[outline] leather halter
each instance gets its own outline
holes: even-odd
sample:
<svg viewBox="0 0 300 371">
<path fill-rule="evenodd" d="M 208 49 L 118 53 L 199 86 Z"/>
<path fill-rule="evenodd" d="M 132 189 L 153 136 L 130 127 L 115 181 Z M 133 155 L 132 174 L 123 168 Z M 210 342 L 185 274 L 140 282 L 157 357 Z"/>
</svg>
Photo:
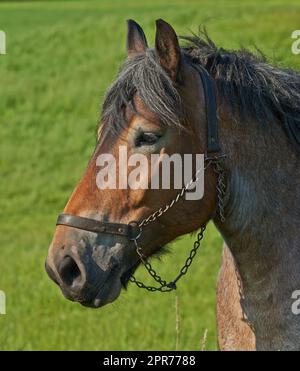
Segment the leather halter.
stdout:
<svg viewBox="0 0 300 371">
<path fill-rule="evenodd" d="M 84 217 L 65 214 L 60 214 L 55 225 L 62 225 L 79 229 L 95 233 L 103 233 L 127 237 L 128 239 L 137 241 L 141 234 L 141 227 L 138 222 L 134 221 L 127 224 L 104 222 Z M 193 64 L 192 66 L 199 74 L 202 82 L 204 94 L 206 111 L 207 131 L 207 156 L 212 157 L 220 152 L 220 148 L 218 135 L 217 107 L 214 81 L 204 67 Z"/>
<path fill-rule="evenodd" d="M 134 240 L 138 238 L 140 234 L 140 228 L 137 222 L 130 222 L 129 224 L 113 223 L 98 221 L 94 219 L 66 214 L 60 214 L 57 220 L 56 225 L 63 225 L 91 232 L 98 233 L 103 233 L 124 236 L 131 240 Z"/>
</svg>

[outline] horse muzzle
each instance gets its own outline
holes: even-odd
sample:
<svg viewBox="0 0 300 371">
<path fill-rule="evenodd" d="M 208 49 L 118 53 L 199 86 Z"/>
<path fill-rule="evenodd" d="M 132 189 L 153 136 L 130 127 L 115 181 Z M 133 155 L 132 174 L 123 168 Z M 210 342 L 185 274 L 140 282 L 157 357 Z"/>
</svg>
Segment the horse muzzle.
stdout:
<svg viewBox="0 0 300 371">
<path fill-rule="evenodd" d="M 119 295 L 122 287 L 121 278 L 124 272 L 125 265 L 122 259 L 124 247 L 118 244 L 112 247 L 107 247 L 100 245 L 92 247 L 83 245 L 82 240 L 79 246 L 72 245 L 68 247 L 63 246 L 59 248 L 50 247 L 50 252 L 46 260 L 45 268 L 50 278 L 60 287 L 62 292 L 67 299 L 78 302 L 85 306 L 97 308 L 114 301 Z"/>
</svg>

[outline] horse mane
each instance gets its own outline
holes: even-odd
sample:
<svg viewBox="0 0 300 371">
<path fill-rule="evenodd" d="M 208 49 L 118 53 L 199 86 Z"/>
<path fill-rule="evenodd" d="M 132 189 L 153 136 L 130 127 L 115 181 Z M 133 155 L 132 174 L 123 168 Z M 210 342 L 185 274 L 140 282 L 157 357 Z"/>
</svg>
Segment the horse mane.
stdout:
<svg viewBox="0 0 300 371">
<path fill-rule="evenodd" d="M 185 36 L 179 37 L 187 43 L 181 50 L 187 63 L 201 64 L 215 80 L 219 96 L 228 108 L 233 120 L 238 121 L 256 120 L 263 128 L 268 129 L 275 122 L 282 126 L 286 134 L 300 150 L 300 74 L 291 69 L 274 66 L 268 63 L 266 58 L 259 50 L 255 54 L 246 49 L 236 50 L 226 50 L 222 48 L 218 48 L 205 31 L 201 31 L 199 35 Z M 127 59 L 121 69 L 117 78 L 108 91 L 103 104 L 102 121 L 107 128 L 116 132 L 126 125 L 125 108 L 128 104 L 135 110 L 133 103 L 133 97 L 136 92 L 148 108 L 157 115 L 162 124 L 181 126 L 181 121 L 184 116 L 178 92 L 167 74 L 159 64 L 153 49 L 148 49 L 145 54 L 135 58 Z"/>
<path fill-rule="evenodd" d="M 263 127 L 267 129 L 274 121 L 283 126 L 285 132 L 300 150 L 300 74 L 289 68 L 282 68 L 269 64 L 266 57 L 258 50 L 255 54 L 246 49 L 236 50 L 226 50 L 217 47 L 204 30 L 199 32 L 201 36 L 194 35 L 180 37 L 189 43 L 183 49 L 185 56 L 193 63 L 199 63 L 207 69 L 216 82 L 218 93 L 230 111 L 231 117 L 237 121 L 255 120 Z"/>
</svg>

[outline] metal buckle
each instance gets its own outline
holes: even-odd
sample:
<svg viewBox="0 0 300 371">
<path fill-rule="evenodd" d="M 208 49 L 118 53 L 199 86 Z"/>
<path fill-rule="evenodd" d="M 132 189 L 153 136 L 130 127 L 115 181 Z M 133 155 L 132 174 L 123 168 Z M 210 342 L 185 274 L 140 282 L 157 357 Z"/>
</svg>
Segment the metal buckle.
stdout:
<svg viewBox="0 0 300 371">
<path fill-rule="evenodd" d="M 141 236 L 142 232 L 142 228 L 138 222 L 136 221 L 132 221 L 128 223 L 128 226 L 130 226 L 132 230 L 132 231 L 136 231 L 137 232 L 136 236 L 128 236 L 129 240 L 134 241 L 136 241 Z"/>
</svg>

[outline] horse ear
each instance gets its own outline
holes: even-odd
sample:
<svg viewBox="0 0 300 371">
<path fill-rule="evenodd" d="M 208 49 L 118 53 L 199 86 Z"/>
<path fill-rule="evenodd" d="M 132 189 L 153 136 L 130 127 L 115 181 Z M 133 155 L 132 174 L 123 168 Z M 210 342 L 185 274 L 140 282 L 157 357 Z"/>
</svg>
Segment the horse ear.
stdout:
<svg viewBox="0 0 300 371">
<path fill-rule="evenodd" d="M 180 48 L 177 36 L 173 28 L 166 22 L 161 19 L 156 21 L 156 29 L 155 48 L 161 64 L 162 66 L 167 72 L 173 81 L 176 81 L 179 68 L 180 60 L 181 55 Z"/>
<path fill-rule="evenodd" d="M 144 33 L 142 29 L 135 21 L 130 19 L 131 20 L 127 20 L 128 31 L 127 32 L 127 49 L 128 57 L 134 57 L 141 54 L 145 53 L 146 50 L 148 46 L 147 45 L 147 41 Z"/>
</svg>

